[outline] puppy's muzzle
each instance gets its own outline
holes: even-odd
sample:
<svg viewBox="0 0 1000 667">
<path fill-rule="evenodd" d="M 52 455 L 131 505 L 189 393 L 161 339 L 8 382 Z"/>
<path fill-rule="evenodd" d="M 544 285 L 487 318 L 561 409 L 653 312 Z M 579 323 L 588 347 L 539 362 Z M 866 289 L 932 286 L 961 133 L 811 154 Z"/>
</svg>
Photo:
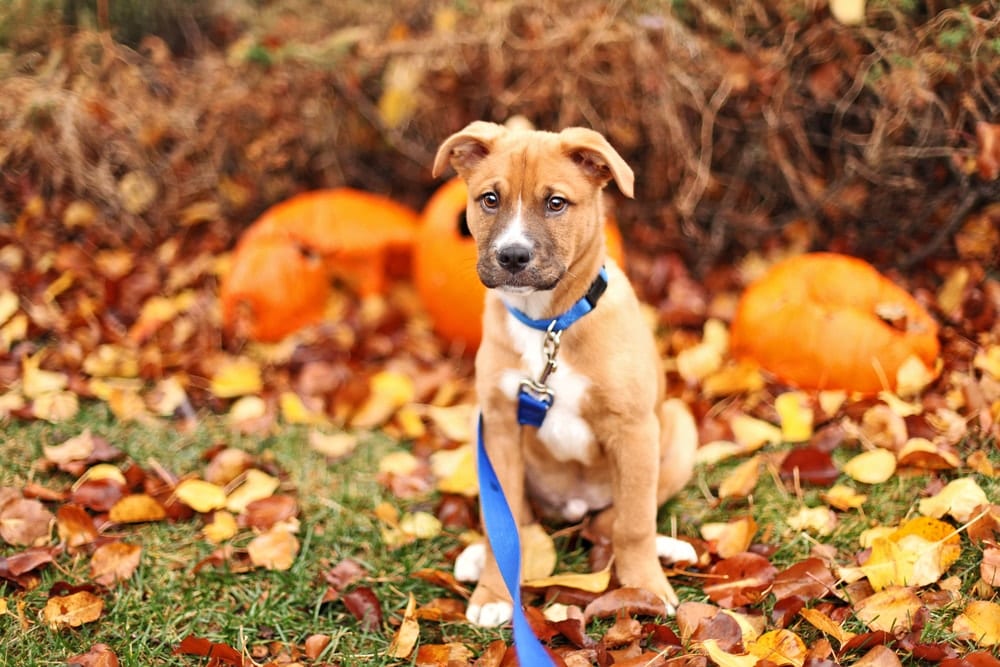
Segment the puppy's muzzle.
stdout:
<svg viewBox="0 0 1000 667">
<path fill-rule="evenodd" d="M 497 250 L 496 255 L 496 261 L 501 268 L 513 275 L 518 273 L 525 269 L 531 262 L 534 257 L 534 250 L 529 246 L 522 243 L 511 243 Z"/>
</svg>

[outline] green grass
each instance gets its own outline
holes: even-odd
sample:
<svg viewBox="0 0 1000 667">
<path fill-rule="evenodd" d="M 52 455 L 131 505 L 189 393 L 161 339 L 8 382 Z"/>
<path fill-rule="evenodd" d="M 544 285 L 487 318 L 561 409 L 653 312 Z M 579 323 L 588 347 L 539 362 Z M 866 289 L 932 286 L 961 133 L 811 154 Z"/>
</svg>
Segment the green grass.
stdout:
<svg viewBox="0 0 1000 667">
<path fill-rule="evenodd" d="M 40 472 L 38 465 L 44 444 L 56 444 L 88 427 L 109 440 L 146 468 L 152 459 L 178 475 L 201 472 L 203 451 L 220 441 L 275 461 L 300 502 L 301 550 L 291 570 L 235 573 L 211 565 L 194 574 L 192 568 L 215 548 L 200 536 L 201 521 L 162 522 L 122 528 L 126 540 L 143 546 L 142 563 L 133 577 L 104 595 L 107 607 L 101 620 L 70 630 L 50 630 L 39 618 L 50 588 L 57 580 L 77 584 L 88 582 L 88 556 L 64 556 L 43 571 L 41 585 L 29 592 L 5 591 L 9 612 L 0 618 L 0 665 L 63 665 L 69 656 L 85 652 L 96 642 L 110 645 L 124 665 L 203 665 L 206 659 L 172 654 L 183 637 L 193 635 L 255 652 L 274 641 L 299 646 L 313 633 L 329 634 L 333 640 L 317 662 L 379 665 L 402 664 L 384 656 L 394 629 L 390 622 L 379 632 L 365 632 L 340 602 L 322 604 L 324 570 L 347 556 L 362 562 L 369 576 L 360 584 L 370 586 L 381 601 L 386 620 L 399 616 L 411 591 L 421 603 L 450 594 L 411 576 L 412 571 L 426 567 L 448 569 L 446 553 L 460 544 L 454 532 L 392 550 L 385 546 L 373 509 L 385 501 L 403 510 L 434 508 L 434 497 L 409 503 L 395 497 L 375 480 L 379 458 L 399 444 L 377 435 L 362 443 L 352 458 L 332 465 L 308 447 L 304 428 L 286 427 L 272 437 L 236 436 L 218 418 L 206 417 L 195 432 L 184 435 L 167 426 L 120 425 L 103 406 L 91 405 L 71 425 L 8 422 L 0 439 L 0 485 L 21 487 L 30 480 L 55 489 L 70 485 L 72 478 L 61 473 Z M 713 488 L 738 460 L 697 471 L 700 478 L 661 511 L 661 527 L 666 531 L 675 516 L 681 534 L 695 536 L 700 524 L 752 513 L 773 552 L 771 560 L 779 569 L 807 557 L 817 541 L 836 545 L 840 562 L 847 563 L 858 548 L 857 537 L 864 528 L 880 523 L 895 523 L 912 512 L 928 477 L 901 475 L 887 483 L 865 489 L 871 496 L 863 512 L 842 513 L 838 530 L 827 538 L 813 538 L 788 527 L 787 518 L 801 502 L 765 471 L 750 503 L 709 503 L 698 487 Z M 498 635 L 464 623 L 421 623 L 421 642 L 461 641 L 478 651 Z M 979 549 L 965 541 L 962 558 L 948 573 L 960 577 L 964 592 L 978 579 Z M 924 633 L 927 640 L 946 640 L 957 607 L 935 611 Z M 578 546 L 567 552 L 567 540 L 560 539 L 560 569 L 586 567 L 586 551 Z M 683 600 L 705 600 L 699 579 L 676 576 L 675 583 Z M 977 478 L 989 497 L 1000 496 L 999 481 Z M 820 636 L 803 621 L 792 627 L 808 640 Z M 806 488 L 802 502 L 819 505 L 818 490 Z M 22 629 L 16 610 L 21 603 L 29 628 Z M 18 551 L 5 546 L 0 556 Z M 853 452 L 838 453 L 841 462 Z M 245 545 L 248 535 L 234 541 Z"/>
</svg>

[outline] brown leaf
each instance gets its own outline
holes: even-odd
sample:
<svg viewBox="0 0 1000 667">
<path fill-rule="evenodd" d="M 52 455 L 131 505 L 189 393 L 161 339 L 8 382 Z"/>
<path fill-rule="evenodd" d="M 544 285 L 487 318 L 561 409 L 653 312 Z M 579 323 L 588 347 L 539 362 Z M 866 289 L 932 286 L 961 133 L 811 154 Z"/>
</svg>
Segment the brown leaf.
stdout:
<svg viewBox="0 0 1000 667">
<path fill-rule="evenodd" d="M 474 664 L 474 667 L 500 667 L 504 658 L 507 653 L 508 645 L 502 640 L 498 639 L 491 642 L 482 653 Z"/>
<path fill-rule="evenodd" d="M 369 587 L 358 587 L 345 594 L 341 598 L 348 610 L 360 623 L 363 630 L 371 632 L 380 631 L 383 621 L 381 605 L 377 597 Z"/>
<path fill-rule="evenodd" d="M 116 655 L 108 645 L 99 643 L 92 646 L 87 653 L 73 656 L 66 659 L 67 665 L 72 665 L 78 667 L 119 667 L 119 661 Z"/>
<path fill-rule="evenodd" d="M 39 500 L 26 499 L 20 498 L 7 503 L 0 512 L 0 537 L 9 544 L 15 546 L 43 546 L 51 540 L 51 531 L 55 518 Z"/>
<path fill-rule="evenodd" d="M 584 624 L 587 625 L 593 618 L 603 618 L 615 616 L 622 612 L 632 615 L 659 616 L 667 616 L 667 610 L 662 600 L 652 593 L 643 589 L 627 587 L 623 587 L 604 594 L 589 603 L 584 611 Z"/>
<path fill-rule="evenodd" d="M 83 590 L 65 596 L 57 595 L 50 598 L 42 612 L 42 617 L 50 627 L 56 630 L 68 627 L 78 627 L 83 624 L 95 621 L 101 616 L 104 606 L 104 600 L 93 593 Z"/>
<path fill-rule="evenodd" d="M 1000 667 L 1000 659 L 988 652 L 970 652 L 959 658 L 948 658 L 941 661 L 939 667 Z"/>
<path fill-rule="evenodd" d="M 467 647 L 460 643 L 452 643 L 444 644 L 423 644 L 418 649 L 413 663 L 415 667 L 453 667 L 469 664 L 473 654 Z"/>
<path fill-rule="evenodd" d="M 1000 548 L 994 547 L 989 547 L 983 550 L 983 556 L 980 565 L 980 575 L 983 581 L 989 585 L 995 587 L 1000 586 Z"/>
<path fill-rule="evenodd" d="M 804 446 L 791 450 L 784 459 L 780 467 L 780 475 L 782 479 L 787 480 L 797 479 L 803 483 L 818 486 L 828 487 L 835 482 L 839 474 L 837 467 L 828 453 L 811 446 Z"/>
<path fill-rule="evenodd" d="M 976 123 L 976 137 L 979 148 L 976 161 L 977 170 L 980 177 L 985 181 L 991 181 L 1000 178 L 1000 124 L 995 124 L 982 121 Z"/>
<path fill-rule="evenodd" d="M 812 557 L 794 564 L 776 575 L 771 591 L 779 601 L 792 596 L 797 596 L 807 601 L 823 597 L 829 594 L 835 594 L 836 580 L 826 562 L 818 558 Z"/>
<path fill-rule="evenodd" d="M 332 640 L 331 636 L 326 634 L 312 634 L 304 641 L 304 654 L 310 660 L 317 660 Z"/>
<path fill-rule="evenodd" d="M 413 571 L 412 576 L 432 584 L 446 589 L 463 597 L 468 598 L 471 593 L 468 588 L 459 582 L 450 571 L 425 568 L 414 572 Z"/>
<path fill-rule="evenodd" d="M 322 576 L 326 582 L 338 592 L 343 590 L 360 579 L 365 575 L 365 569 L 356 561 L 347 557 L 347 559 L 342 560 L 333 567 L 324 571 Z"/>
<path fill-rule="evenodd" d="M 901 667 L 902 664 L 895 652 L 883 645 L 877 645 L 867 653 L 854 663 L 854 667 Z"/>
<path fill-rule="evenodd" d="M 65 504 L 58 508 L 56 514 L 56 523 L 60 542 L 71 549 L 89 544 L 97 539 L 98 531 L 91 516 L 81 506 L 73 504 Z"/>
<path fill-rule="evenodd" d="M 438 622 L 453 622 L 465 620 L 465 616 L 466 604 L 461 600 L 453 598 L 434 598 L 417 609 L 416 613 L 417 619 Z"/>
<path fill-rule="evenodd" d="M 141 560 L 142 547 L 138 545 L 132 545 L 118 541 L 103 544 L 95 550 L 90 563 L 90 574 L 92 579 L 101 585 L 110 586 L 117 582 L 129 579 L 137 568 Z"/>
<path fill-rule="evenodd" d="M 243 657 L 240 652 L 228 645 L 189 635 L 183 639 L 179 645 L 173 650 L 173 655 L 191 655 L 210 658 L 210 664 L 228 665 L 234 667 L 244 667 L 253 663 Z"/>
<path fill-rule="evenodd" d="M 298 504 L 294 497 L 287 495 L 275 495 L 249 502 L 244 511 L 240 516 L 240 525 L 258 530 L 268 530 L 277 524 L 285 522 L 295 518 L 298 513 Z"/>
<path fill-rule="evenodd" d="M 74 486 L 70 498 L 72 502 L 97 512 L 107 512 L 126 494 L 126 487 L 116 480 L 109 478 L 102 479 L 89 479 L 79 484 Z"/>
<path fill-rule="evenodd" d="M 754 603 L 760 599 L 763 593 L 773 582 L 777 571 L 765 557 L 748 552 L 744 552 L 718 562 L 708 572 L 713 576 L 713 582 L 704 587 L 704 591 L 712 601 L 727 609 Z"/>
<path fill-rule="evenodd" d="M 410 593 L 408 601 L 401 624 L 393 637 L 387 650 L 387 655 L 394 658 L 407 659 L 412 654 L 418 640 L 420 632 L 419 622 L 416 613 L 416 601 L 414 595 Z"/>
</svg>

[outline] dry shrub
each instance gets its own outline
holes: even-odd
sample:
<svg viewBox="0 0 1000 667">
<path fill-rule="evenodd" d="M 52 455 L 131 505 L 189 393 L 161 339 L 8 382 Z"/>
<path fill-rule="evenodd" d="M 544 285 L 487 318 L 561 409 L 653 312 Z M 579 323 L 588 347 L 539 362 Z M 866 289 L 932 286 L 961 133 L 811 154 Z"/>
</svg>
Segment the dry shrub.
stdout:
<svg viewBox="0 0 1000 667">
<path fill-rule="evenodd" d="M 235 232 L 266 206 L 301 189 L 348 184 L 388 193 L 418 207 L 434 187 L 428 165 L 440 140 L 473 119 L 503 120 L 518 113 L 544 129 L 583 124 L 606 133 L 637 171 L 639 199 L 619 208 L 626 233 L 651 251 L 679 250 L 700 267 L 805 230 L 808 242 L 895 263 L 915 262 L 931 252 L 949 252 L 948 237 L 971 210 L 997 195 L 997 181 L 985 181 L 974 174 L 976 122 L 994 122 L 1000 111 L 1000 19 L 992 2 L 902 10 L 894 3 L 871 2 L 865 27 L 845 27 L 831 18 L 824 3 L 689 0 L 672 8 L 633 2 L 514 1 L 462 12 L 448 6 L 431 12 L 423 3 L 379 3 L 349 24 L 332 9 L 327 23 L 314 3 L 273 12 L 224 51 L 207 47 L 195 59 L 179 59 L 157 38 L 148 38 L 134 51 L 98 34 L 81 32 L 53 45 L 47 57 L 23 52 L 0 61 L 0 201 L 13 220 L 34 194 L 48 202 L 41 222 L 57 223 L 70 200 L 83 199 L 96 204 L 109 229 L 149 243 L 206 218 Z M 156 186 L 152 199 L 130 186 L 137 182 Z"/>
</svg>

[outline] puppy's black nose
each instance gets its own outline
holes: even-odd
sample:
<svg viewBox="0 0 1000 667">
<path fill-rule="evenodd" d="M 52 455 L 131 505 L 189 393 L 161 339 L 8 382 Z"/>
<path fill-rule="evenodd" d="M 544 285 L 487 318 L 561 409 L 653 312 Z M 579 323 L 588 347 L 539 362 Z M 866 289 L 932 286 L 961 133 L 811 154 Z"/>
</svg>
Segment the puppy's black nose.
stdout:
<svg viewBox="0 0 1000 667">
<path fill-rule="evenodd" d="M 497 260 L 500 266 L 511 273 L 517 273 L 527 267 L 533 256 L 532 248 L 523 244 L 511 244 L 497 250 Z"/>
</svg>

